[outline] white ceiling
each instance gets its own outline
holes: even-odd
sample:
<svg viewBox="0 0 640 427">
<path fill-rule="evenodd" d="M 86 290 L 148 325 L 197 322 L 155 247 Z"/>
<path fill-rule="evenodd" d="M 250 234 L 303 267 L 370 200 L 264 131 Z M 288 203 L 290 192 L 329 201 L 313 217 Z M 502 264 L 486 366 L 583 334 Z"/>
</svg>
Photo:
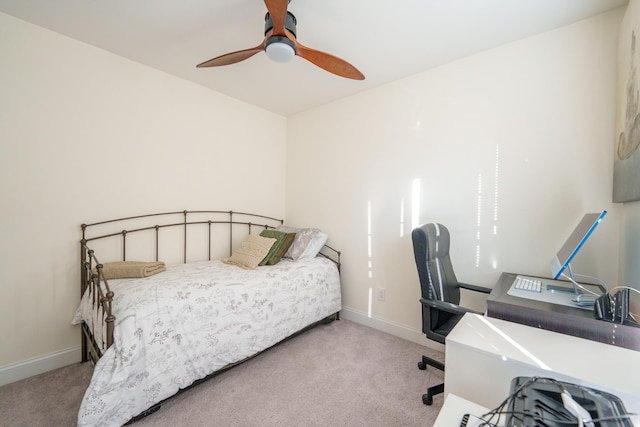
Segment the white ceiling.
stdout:
<svg viewBox="0 0 640 427">
<path fill-rule="evenodd" d="M 298 57 L 288 64 L 272 63 L 262 52 L 240 63 L 222 67 L 196 69 L 195 65 L 224 53 L 254 47 L 263 40 L 266 5 L 259 0 L 0 0 L 0 11 L 182 78 L 282 115 L 286 116 L 408 76 L 471 54 L 571 23 L 627 4 L 628 0 L 293 0 L 288 9 L 297 17 L 297 39 L 306 46 L 336 55 L 357 67 L 367 78 L 363 81 L 355 81 L 335 76 Z"/>
</svg>

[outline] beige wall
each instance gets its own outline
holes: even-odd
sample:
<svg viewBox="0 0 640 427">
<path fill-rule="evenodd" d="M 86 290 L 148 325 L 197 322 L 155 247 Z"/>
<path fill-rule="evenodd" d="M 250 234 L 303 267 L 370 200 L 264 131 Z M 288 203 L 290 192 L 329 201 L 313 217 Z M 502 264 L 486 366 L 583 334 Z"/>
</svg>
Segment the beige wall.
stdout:
<svg viewBox="0 0 640 427">
<path fill-rule="evenodd" d="M 492 286 L 502 271 L 548 275 L 551 258 L 585 212 L 608 210 L 610 214 L 573 265 L 576 272 L 594 275 L 615 284 L 618 278 L 618 231 L 621 206 L 611 204 L 616 71 L 616 48 L 618 27 L 623 14 L 622 9 L 491 50 L 295 116 L 288 120 L 287 219 L 290 223 L 313 224 L 325 229 L 343 253 L 344 305 L 349 313 L 419 335 L 421 324 L 418 283 L 410 237 L 414 211 L 418 223 L 437 221 L 448 226 L 452 235 L 452 257 L 459 280 Z M 376 301 L 377 288 L 385 288 L 386 302 Z M 420 181 L 416 197 L 413 190 L 416 179 Z"/>
<path fill-rule="evenodd" d="M 286 119 L 222 95 L 0 13 L 0 55 L 2 62 L 0 93 L 0 368 L 79 347 L 80 330 L 69 323 L 79 300 L 79 252 L 80 224 L 135 214 L 188 209 L 229 209 L 260 212 L 280 218 L 284 215 Z M 73 351 L 73 358 L 79 360 L 80 351 Z"/>
<path fill-rule="evenodd" d="M 640 242 L 640 201 L 622 204 L 622 219 L 620 230 L 621 241 L 619 266 L 621 271 L 620 285 L 629 286 L 640 290 Z M 616 134 L 618 134 L 624 126 L 624 120 L 626 113 L 626 93 L 628 82 L 628 76 L 630 64 L 629 59 L 629 31 L 633 28 L 637 29 L 640 25 L 640 0 L 631 0 L 628 5 L 620 28 L 618 53 L 619 57 L 617 85 L 619 97 L 617 104 L 618 111 L 616 116 L 617 120 Z M 630 297 L 631 311 L 640 315 L 640 293 L 634 292 Z M 637 60 L 639 56 L 636 49 L 634 64 L 638 67 Z"/>
</svg>

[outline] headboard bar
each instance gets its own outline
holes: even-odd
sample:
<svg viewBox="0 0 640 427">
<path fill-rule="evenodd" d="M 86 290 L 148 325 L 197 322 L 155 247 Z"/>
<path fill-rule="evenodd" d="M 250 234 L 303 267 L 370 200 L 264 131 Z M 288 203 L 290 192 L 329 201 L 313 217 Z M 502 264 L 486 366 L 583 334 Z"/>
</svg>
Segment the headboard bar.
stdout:
<svg viewBox="0 0 640 427">
<path fill-rule="evenodd" d="M 199 224 L 203 225 L 208 224 L 229 224 L 253 226 L 268 228 L 275 228 L 275 225 L 263 224 L 258 224 L 250 222 L 240 221 L 234 221 L 234 222 L 218 220 L 215 221 L 211 220 L 205 221 L 196 221 L 173 223 L 159 225 L 157 224 L 152 226 L 129 229 L 97 236 L 86 238 L 83 237 L 86 242 L 112 237 L 129 233 L 152 230 L 158 228 L 163 228 L 181 226 L 194 225 Z"/>
<path fill-rule="evenodd" d="M 187 263 L 187 217 L 188 211 L 184 210 L 183 213 L 184 217 L 184 221 L 183 246 L 183 263 Z"/>
<path fill-rule="evenodd" d="M 243 212 L 209 210 L 195 210 L 189 211 L 185 210 L 181 211 L 158 213 L 141 215 L 126 217 L 86 224 L 82 224 L 81 226 L 83 230 L 90 227 L 112 223 L 157 216 L 163 216 L 183 214 L 185 217 L 189 214 L 229 214 L 229 222 L 231 222 L 233 214 L 246 216 L 268 220 L 284 222 L 284 220 L 272 217 L 262 215 Z"/>
<path fill-rule="evenodd" d="M 113 330 L 115 318 L 112 313 L 112 302 L 114 294 L 111 290 L 102 270 L 103 266 L 98 260 L 93 251 L 86 246 L 86 241 L 81 241 L 82 259 L 82 272 L 81 270 L 83 293 L 86 288 L 91 288 L 93 295 L 92 301 L 94 306 L 99 303 L 103 308 L 103 313 L 107 330 L 106 339 L 106 345 L 102 348 L 107 348 L 112 344 L 113 336 Z M 83 360 L 86 356 L 87 344 L 83 338 L 82 342 Z M 104 337 L 91 336 L 92 340 L 103 340 Z M 100 352 L 99 347 L 96 351 Z M 103 285 L 100 285 L 101 281 Z"/>
<path fill-rule="evenodd" d="M 159 232 L 160 226 L 157 225 L 154 227 L 155 231 L 155 261 L 159 261 Z"/>
<path fill-rule="evenodd" d="M 122 247 L 123 261 L 126 261 L 126 235 L 128 231 L 126 230 L 124 230 L 121 232 L 122 236 Z"/>
<path fill-rule="evenodd" d="M 127 235 L 140 232 L 154 230 L 155 250 L 155 260 L 158 261 L 160 256 L 159 250 L 160 244 L 160 229 L 182 227 L 182 262 L 186 263 L 188 259 L 188 241 L 189 229 L 196 225 L 208 225 L 208 248 L 207 259 L 211 260 L 213 256 L 213 247 L 212 230 L 215 225 L 229 225 L 229 257 L 233 253 L 234 225 L 247 226 L 249 235 L 254 227 L 258 227 L 266 229 L 273 228 L 284 223 L 284 220 L 262 215 L 252 214 L 244 212 L 224 211 L 207 211 L 203 210 L 191 211 L 180 211 L 131 216 L 105 221 L 101 221 L 88 224 L 82 224 L 82 240 L 85 245 L 91 242 L 120 236 L 121 242 L 122 260 L 127 261 L 127 248 L 128 242 Z M 136 221 L 154 217 L 162 219 L 166 216 L 169 221 L 173 215 L 174 221 L 164 223 L 160 222 L 150 226 L 142 226 Z M 108 230 L 110 225 L 116 226 L 120 223 L 127 225 L 133 225 L 133 227 L 124 229 L 118 231 Z M 179 222 L 175 221 L 177 214 L 182 217 Z M 92 230 L 98 233 L 101 229 L 103 234 L 91 234 Z"/>
<path fill-rule="evenodd" d="M 229 252 L 231 255 L 232 251 L 233 233 L 233 228 L 232 225 L 229 229 Z M 233 211 L 229 211 L 229 222 L 233 223 Z"/>
<path fill-rule="evenodd" d="M 341 270 L 341 252 L 330 246 L 325 244 L 321 250 L 318 255 L 322 256 L 336 263 L 339 273 Z M 326 254 L 322 252 L 326 250 L 327 250 L 331 253 L 330 254 Z"/>
</svg>

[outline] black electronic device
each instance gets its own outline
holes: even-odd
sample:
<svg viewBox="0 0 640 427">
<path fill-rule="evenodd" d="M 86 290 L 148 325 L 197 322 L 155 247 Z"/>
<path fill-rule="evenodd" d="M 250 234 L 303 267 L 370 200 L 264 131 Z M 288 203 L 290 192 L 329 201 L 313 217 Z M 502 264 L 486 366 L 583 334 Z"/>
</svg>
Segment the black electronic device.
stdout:
<svg viewBox="0 0 640 427">
<path fill-rule="evenodd" d="M 465 414 L 460 424 L 460 427 L 495 427 L 495 425 L 486 421 L 481 418 L 471 414 Z"/>
<path fill-rule="evenodd" d="M 595 319 L 607 321 L 619 324 L 625 324 L 633 326 L 637 326 L 637 324 L 629 315 L 629 289 L 625 288 L 613 294 L 607 293 L 596 299 L 594 310 Z"/>
<path fill-rule="evenodd" d="M 512 380 L 511 387 L 512 394 L 507 413 L 506 427 L 576 427 L 580 425 L 602 427 L 634 427 L 621 400 L 615 395 L 595 389 L 548 378 L 528 377 L 517 377 Z M 579 418 L 583 420 L 584 424 L 579 423 Z"/>
</svg>

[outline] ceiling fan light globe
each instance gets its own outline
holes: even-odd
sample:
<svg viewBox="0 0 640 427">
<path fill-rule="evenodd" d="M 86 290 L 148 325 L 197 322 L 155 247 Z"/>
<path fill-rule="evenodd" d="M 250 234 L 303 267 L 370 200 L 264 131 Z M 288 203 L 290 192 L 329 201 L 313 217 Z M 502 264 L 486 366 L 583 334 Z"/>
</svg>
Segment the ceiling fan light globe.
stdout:
<svg viewBox="0 0 640 427">
<path fill-rule="evenodd" d="M 293 59 L 295 55 L 295 51 L 293 47 L 288 44 L 280 42 L 275 42 L 267 45 L 265 50 L 268 57 L 275 62 L 279 62 L 284 63 L 289 62 Z"/>
</svg>

